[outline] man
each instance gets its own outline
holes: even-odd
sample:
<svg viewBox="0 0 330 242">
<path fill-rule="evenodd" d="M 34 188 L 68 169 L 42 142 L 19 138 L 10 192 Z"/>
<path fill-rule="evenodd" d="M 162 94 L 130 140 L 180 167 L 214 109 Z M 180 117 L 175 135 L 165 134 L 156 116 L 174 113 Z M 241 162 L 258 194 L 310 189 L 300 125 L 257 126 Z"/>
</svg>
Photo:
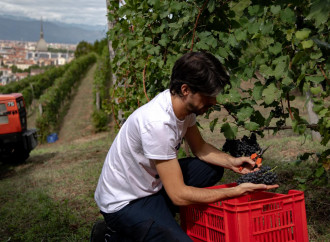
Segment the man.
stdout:
<svg viewBox="0 0 330 242">
<path fill-rule="evenodd" d="M 252 192 L 274 188 L 278 186 L 267 186 L 263 184 L 242 184 L 236 187 L 219 189 L 203 189 L 202 187 L 212 186 L 222 178 L 224 168 L 243 174 L 250 172 L 255 162 L 247 157 L 235 158 L 220 151 L 204 141 L 196 125 L 196 116 L 204 113 L 211 107 L 216 104 L 216 97 L 229 82 L 229 78 L 221 64 L 214 56 L 208 53 L 190 52 L 178 59 L 173 67 L 169 90 L 165 90 L 148 103 L 138 109 L 129 117 L 121 128 L 107 155 L 95 193 L 95 199 L 105 219 L 107 226 L 113 231 L 110 240 L 117 241 L 191 241 L 189 237 L 183 232 L 173 217 L 177 207 L 197 203 L 210 203 L 239 196 Z M 177 160 L 177 152 L 184 137 L 196 157 Z M 238 170 L 245 162 L 244 169 Z"/>
</svg>

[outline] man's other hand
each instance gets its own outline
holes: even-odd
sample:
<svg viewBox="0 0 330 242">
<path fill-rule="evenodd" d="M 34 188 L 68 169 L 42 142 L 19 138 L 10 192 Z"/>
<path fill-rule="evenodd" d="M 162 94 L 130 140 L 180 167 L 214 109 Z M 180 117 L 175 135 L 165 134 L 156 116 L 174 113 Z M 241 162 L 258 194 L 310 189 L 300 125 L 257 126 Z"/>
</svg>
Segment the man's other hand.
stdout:
<svg viewBox="0 0 330 242">
<path fill-rule="evenodd" d="M 237 188 L 239 192 L 241 195 L 245 195 L 249 193 L 263 191 L 272 189 L 277 188 L 280 186 L 278 185 L 271 185 L 259 184 L 247 183 L 243 183 L 239 185 L 238 184 Z"/>
<path fill-rule="evenodd" d="M 256 163 L 249 157 L 241 157 L 235 158 L 233 157 L 231 161 L 232 166 L 231 169 L 235 172 L 242 174 L 246 174 L 250 172 L 256 171 L 257 169 L 254 170 L 253 168 L 255 167 Z M 240 167 L 242 167 L 244 168 L 240 170 Z"/>
</svg>

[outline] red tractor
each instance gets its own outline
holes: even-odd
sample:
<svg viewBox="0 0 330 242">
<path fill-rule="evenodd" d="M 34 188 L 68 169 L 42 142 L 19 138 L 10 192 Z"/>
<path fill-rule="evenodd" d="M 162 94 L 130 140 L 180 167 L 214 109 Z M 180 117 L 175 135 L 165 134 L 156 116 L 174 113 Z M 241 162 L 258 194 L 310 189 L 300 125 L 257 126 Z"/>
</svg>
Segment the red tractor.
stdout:
<svg viewBox="0 0 330 242">
<path fill-rule="evenodd" d="M 23 162 L 29 157 L 30 151 L 36 147 L 38 143 L 37 138 L 37 133 L 36 129 L 27 129 L 27 123 L 25 103 L 22 94 L 18 93 L 13 93 L 11 94 L 0 94 L 0 161 L 4 162 L 9 161 L 14 161 Z"/>
</svg>

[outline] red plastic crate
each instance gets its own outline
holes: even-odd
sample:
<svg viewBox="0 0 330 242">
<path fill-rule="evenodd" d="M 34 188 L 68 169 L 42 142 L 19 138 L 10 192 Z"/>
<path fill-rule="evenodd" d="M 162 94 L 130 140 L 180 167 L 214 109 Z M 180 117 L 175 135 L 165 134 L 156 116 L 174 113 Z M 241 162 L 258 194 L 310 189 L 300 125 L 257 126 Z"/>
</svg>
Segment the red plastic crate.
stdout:
<svg viewBox="0 0 330 242">
<path fill-rule="evenodd" d="M 292 241 L 303 242 L 308 241 L 308 235 L 304 196 L 303 191 L 290 190 L 287 195 L 267 192 L 259 192 L 211 204 L 201 205 L 193 205 L 182 207 L 180 212 L 181 224 L 183 229 L 193 241 L 202 242 L 200 241 L 215 242 L 257 242 L 273 242 Z M 233 187 L 236 183 L 229 184 L 211 187 L 209 189 Z"/>
</svg>

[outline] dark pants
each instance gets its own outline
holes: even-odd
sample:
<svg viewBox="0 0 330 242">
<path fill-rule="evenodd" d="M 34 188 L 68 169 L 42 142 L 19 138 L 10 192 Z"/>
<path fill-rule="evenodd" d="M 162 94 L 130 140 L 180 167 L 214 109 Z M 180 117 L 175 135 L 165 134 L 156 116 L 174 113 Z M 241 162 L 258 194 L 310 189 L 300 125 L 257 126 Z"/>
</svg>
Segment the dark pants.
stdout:
<svg viewBox="0 0 330 242">
<path fill-rule="evenodd" d="M 179 211 L 178 207 L 173 204 L 167 195 L 164 189 L 150 196 L 138 199 L 132 202 L 119 211 L 114 213 L 102 213 L 105 219 L 107 226 L 112 230 L 116 232 L 111 235 L 111 241 L 118 241 L 123 242 L 128 241 L 132 242 L 147 241 L 153 241 L 157 242 L 166 241 L 168 242 L 177 241 L 183 242 L 191 240 L 180 227 L 173 217 L 174 214 Z M 197 158 L 185 158 L 179 160 L 183 175 L 185 184 L 190 186 L 199 187 L 207 187 L 215 184 L 223 177 L 223 168 L 205 163 Z"/>
</svg>

